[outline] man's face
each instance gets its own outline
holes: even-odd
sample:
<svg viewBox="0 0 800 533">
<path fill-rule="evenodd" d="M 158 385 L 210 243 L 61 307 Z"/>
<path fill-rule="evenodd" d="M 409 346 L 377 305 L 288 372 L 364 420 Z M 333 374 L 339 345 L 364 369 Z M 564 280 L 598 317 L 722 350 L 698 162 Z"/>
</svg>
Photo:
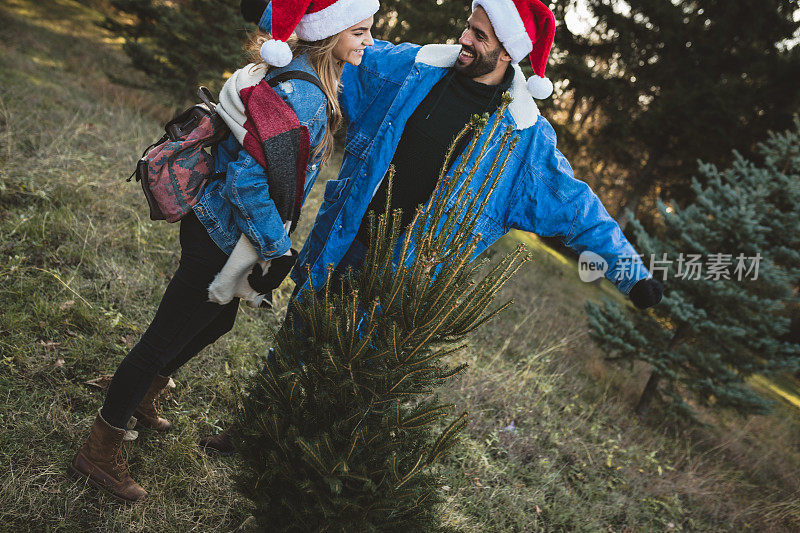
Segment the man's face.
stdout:
<svg viewBox="0 0 800 533">
<path fill-rule="evenodd" d="M 471 78 L 476 78 L 494 71 L 497 67 L 500 56 L 505 50 L 496 35 L 487 14 L 483 8 L 478 6 L 468 20 L 467 26 L 459 40 L 462 48 L 454 67 L 460 73 Z"/>
</svg>

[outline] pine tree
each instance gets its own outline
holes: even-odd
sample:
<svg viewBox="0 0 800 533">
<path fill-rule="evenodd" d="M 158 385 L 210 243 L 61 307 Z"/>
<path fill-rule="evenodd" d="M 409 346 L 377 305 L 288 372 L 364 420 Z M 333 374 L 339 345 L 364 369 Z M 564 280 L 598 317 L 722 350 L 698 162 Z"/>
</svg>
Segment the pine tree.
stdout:
<svg viewBox="0 0 800 533">
<path fill-rule="evenodd" d="M 769 403 L 748 387 L 744 380 L 755 373 L 765 375 L 797 368 L 800 346 L 785 340 L 790 324 L 787 310 L 798 302 L 796 288 L 800 275 L 800 120 L 795 120 L 795 130 L 772 136 L 757 148 L 762 160 L 758 165 L 735 153 L 733 165 L 722 171 L 710 164 L 701 164 L 699 170 L 702 181 L 694 180 L 692 186 L 697 201 L 683 209 L 668 209 L 660 203 L 665 225 L 657 236 L 650 236 L 636 220 L 632 223 L 640 252 L 659 261 L 654 276 L 667 267 L 666 298 L 648 314 L 629 314 L 621 307 L 608 302 L 603 307 L 591 303 L 587 307 L 594 338 L 613 359 L 631 362 L 638 360 L 648 363 L 652 371 L 636 410 L 644 416 L 652 400 L 664 394 L 672 412 L 684 417 L 693 413 L 687 398 L 701 404 L 734 409 L 742 414 L 766 412 Z M 693 255 L 700 257 L 696 263 L 707 270 L 698 273 L 692 269 Z"/>
<path fill-rule="evenodd" d="M 800 110 L 800 92 L 795 89 L 800 76 L 800 47 L 789 45 L 800 27 L 795 0 L 772 0 L 756 3 L 745 0 L 694 0 L 690 1 L 634 0 L 613 3 L 605 0 L 574 0 L 554 6 L 561 22 L 557 29 L 553 79 L 567 80 L 562 95 L 567 116 L 563 121 L 571 135 L 561 135 L 567 152 L 603 197 L 618 196 L 610 205 L 621 205 L 636 213 L 642 199 L 657 194 L 683 202 L 691 201 L 691 180 L 698 159 L 728 166 L 733 149 L 751 157 L 757 139 L 765 139 L 767 132 L 790 128 L 792 114 Z M 571 32 L 563 21 L 572 6 L 585 7 L 592 27 Z M 623 212 L 619 218 L 623 227 L 627 220 Z"/>
<path fill-rule="evenodd" d="M 373 33 L 379 38 L 393 43 L 408 42 L 423 44 L 455 42 L 461 34 L 465 24 L 471 13 L 471 4 L 462 0 L 383 0 Z"/>
<path fill-rule="evenodd" d="M 430 202 L 419 208 L 404 235 L 400 236 L 401 210 L 387 211 L 376 219 L 372 215 L 369 251 L 361 271 L 348 271 L 339 291 L 332 286 L 330 274 L 326 286 L 305 290 L 294 308 L 305 325 L 299 333 L 288 323 L 277 333 L 273 355 L 262 371 L 251 378 L 243 394 L 237 430 L 244 464 L 239 486 L 252 501 L 258 522 L 269 531 L 433 531 L 441 528 L 435 511 L 441 490 L 434 466 L 456 444 L 456 436 L 467 424 L 467 413 L 452 416 L 454 406 L 440 403 L 434 390 L 464 370 L 466 365 L 450 365 L 447 357 L 457 353 L 464 337 L 511 303 L 487 312 L 495 295 L 526 257 L 520 248 L 475 282 L 474 277 L 484 267 L 483 261 L 470 262 L 476 249 L 475 225 L 516 141 L 507 130 L 491 171 L 485 176 L 476 176 L 476 168 L 465 168 L 471 155 L 488 147 L 475 145 L 487 125 L 486 117 L 472 122 L 459 136 L 476 132 L 462 161 L 449 180 L 445 177 L 446 163 Z M 448 198 L 458 197 L 453 209 L 445 211 Z M 466 177 L 466 185 L 456 190 L 460 177 Z M 451 160 L 455 140 L 446 161 Z"/>
<path fill-rule="evenodd" d="M 155 84 L 182 98 L 194 98 L 198 84 L 206 84 L 216 93 L 222 85 L 224 72 L 233 70 L 243 62 L 242 44 L 247 24 L 239 13 L 239 0 L 185 0 L 170 2 L 159 0 L 112 0 L 111 4 L 123 16 L 107 17 L 104 26 L 125 39 L 123 49 L 131 59 L 133 66 L 148 75 L 150 84 Z"/>
</svg>

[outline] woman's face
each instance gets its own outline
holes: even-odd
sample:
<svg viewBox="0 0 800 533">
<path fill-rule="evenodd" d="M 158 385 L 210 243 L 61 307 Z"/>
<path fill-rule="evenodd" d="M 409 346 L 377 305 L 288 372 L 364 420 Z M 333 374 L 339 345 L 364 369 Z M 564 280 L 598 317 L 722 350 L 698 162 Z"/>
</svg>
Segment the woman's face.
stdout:
<svg viewBox="0 0 800 533">
<path fill-rule="evenodd" d="M 358 66 L 362 61 L 365 48 L 374 44 L 370 31 L 374 20 L 372 16 L 360 22 L 341 32 L 332 53 L 336 60 Z"/>
</svg>

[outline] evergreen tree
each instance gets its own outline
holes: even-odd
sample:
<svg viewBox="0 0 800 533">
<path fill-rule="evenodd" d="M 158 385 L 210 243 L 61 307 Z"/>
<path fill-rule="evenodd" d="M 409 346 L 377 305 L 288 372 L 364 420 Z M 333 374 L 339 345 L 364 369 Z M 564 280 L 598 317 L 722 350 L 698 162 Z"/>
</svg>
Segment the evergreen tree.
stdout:
<svg viewBox="0 0 800 533">
<path fill-rule="evenodd" d="M 786 309 L 799 301 L 795 289 L 800 275 L 800 122 L 796 120 L 794 131 L 772 136 L 757 148 L 762 160 L 758 165 L 736 153 L 731 167 L 721 171 L 711 164 L 701 164 L 699 171 L 703 183 L 694 179 L 692 186 L 697 200 L 684 209 L 668 209 L 660 203 L 665 224 L 657 236 L 650 236 L 636 220 L 633 226 L 640 251 L 656 259 L 653 275 L 659 275 L 663 266 L 667 274 L 665 299 L 648 314 L 629 315 L 622 307 L 608 302 L 603 306 L 590 303 L 587 307 L 594 338 L 613 359 L 632 362 L 638 360 L 648 363 L 652 371 L 636 410 L 645 415 L 652 399 L 664 394 L 671 409 L 681 415 L 692 414 L 687 397 L 701 404 L 732 408 L 742 413 L 764 413 L 769 404 L 743 382 L 751 374 L 769 374 L 797 368 L 800 346 L 785 339 L 790 323 Z M 703 270 L 697 272 L 692 265 L 699 265 Z"/>
<path fill-rule="evenodd" d="M 197 86 L 203 82 L 216 90 L 221 85 L 222 73 L 237 66 L 242 60 L 241 45 L 246 30 L 255 30 L 243 18 L 240 12 L 240 0 L 182 0 L 174 3 L 161 0 L 111 0 L 111 4 L 121 16 L 108 16 L 103 25 L 125 39 L 124 49 L 132 61 L 134 67 L 146 73 L 155 82 L 182 97 L 193 97 Z M 471 10 L 470 3 L 459 0 L 383 0 L 372 31 L 376 37 L 396 43 L 405 41 L 423 44 L 455 41 L 460 35 Z M 260 2 L 251 1 L 247 6 L 258 12 Z"/>
<path fill-rule="evenodd" d="M 376 37 L 393 43 L 408 42 L 423 44 L 454 42 L 459 38 L 471 13 L 471 3 L 463 0 L 382 0 L 381 9 L 377 17 L 373 32 Z"/>
<path fill-rule="evenodd" d="M 555 42 L 557 49 L 553 79 L 566 80 L 561 100 L 565 113 L 565 128 L 570 134 L 560 132 L 565 151 L 604 198 L 635 213 L 643 198 L 657 194 L 683 202 L 691 201 L 691 180 L 697 159 L 721 165 L 731 164 L 730 153 L 735 149 L 751 157 L 755 139 L 764 139 L 768 130 L 777 131 L 790 127 L 792 114 L 800 110 L 800 93 L 796 88 L 800 73 L 800 47 L 788 48 L 800 25 L 796 0 L 769 0 L 757 3 L 744 0 L 693 0 L 689 1 L 637 0 L 618 2 L 603 0 L 573 0 L 553 6 L 559 22 Z M 592 27 L 569 31 L 564 21 L 569 11 L 577 6 L 585 7 Z M 619 217 L 623 228 L 627 220 L 624 215 Z"/>
<path fill-rule="evenodd" d="M 222 85 L 224 72 L 235 70 L 243 60 L 242 45 L 247 25 L 239 12 L 239 0 L 183 0 L 172 2 L 160 0 L 111 0 L 112 5 L 122 16 L 107 17 L 104 26 L 125 39 L 123 49 L 131 59 L 134 67 L 146 73 L 152 83 L 170 91 L 180 98 L 194 98 L 198 84 L 206 84 L 216 93 Z"/>
<path fill-rule="evenodd" d="M 432 531 L 441 528 L 435 510 L 442 497 L 433 466 L 447 453 L 466 424 L 467 413 L 452 417 L 453 406 L 440 403 L 434 390 L 465 369 L 466 365 L 451 366 L 446 358 L 460 349 L 458 342 L 509 304 L 487 313 L 494 296 L 525 258 L 520 248 L 477 281 L 473 279 L 484 263 L 470 261 L 476 248 L 475 225 L 515 143 L 508 130 L 492 170 L 487 176 L 476 176 L 476 169 L 464 168 L 475 147 L 486 125 L 485 117 L 461 132 L 476 131 L 463 162 L 450 179 L 444 178 L 444 169 L 430 202 L 419 210 L 400 241 L 401 212 L 396 210 L 371 219 L 370 245 L 362 271 L 348 271 L 340 287 L 329 281 L 321 288 L 309 288 L 293 305 L 304 326 L 299 332 L 289 322 L 277 333 L 274 351 L 263 371 L 251 378 L 242 397 L 237 434 L 244 465 L 240 481 L 241 490 L 253 501 L 257 519 L 264 528 L 273 531 Z M 457 195 L 456 206 L 446 213 L 447 199 Z M 467 185 L 456 191 L 460 176 L 467 176 Z"/>
</svg>

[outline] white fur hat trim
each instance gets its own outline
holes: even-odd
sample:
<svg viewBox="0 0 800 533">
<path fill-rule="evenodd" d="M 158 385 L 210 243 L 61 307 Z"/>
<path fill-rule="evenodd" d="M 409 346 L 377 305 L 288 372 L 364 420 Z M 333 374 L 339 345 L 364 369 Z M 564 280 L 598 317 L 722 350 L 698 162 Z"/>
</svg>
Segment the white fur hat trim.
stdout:
<svg viewBox="0 0 800 533">
<path fill-rule="evenodd" d="M 379 0 L 339 0 L 329 6 L 316 12 L 305 14 L 300 21 L 295 30 L 296 36 L 305 41 L 318 41 L 337 34 L 342 31 L 375 14 L 380 8 Z"/>
<path fill-rule="evenodd" d="M 474 0 L 472 4 L 473 12 L 479 5 L 486 11 L 496 35 L 514 62 L 518 63 L 531 53 L 533 46 L 530 35 L 526 31 L 524 24 L 515 5 L 512 0 Z"/>
</svg>

